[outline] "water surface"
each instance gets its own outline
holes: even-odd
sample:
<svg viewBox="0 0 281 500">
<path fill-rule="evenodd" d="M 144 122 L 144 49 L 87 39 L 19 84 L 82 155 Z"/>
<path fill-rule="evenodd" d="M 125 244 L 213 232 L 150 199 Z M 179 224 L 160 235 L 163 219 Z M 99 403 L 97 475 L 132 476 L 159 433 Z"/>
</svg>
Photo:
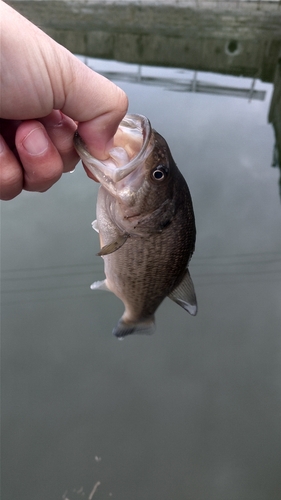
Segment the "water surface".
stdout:
<svg viewBox="0 0 281 500">
<path fill-rule="evenodd" d="M 255 88 L 266 92 L 263 100 L 194 92 L 167 91 L 162 82 L 153 86 L 116 80 L 128 94 L 131 112 L 147 115 L 155 129 L 165 137 L 176 161 L 188 182 L 193 199 L 198 233 L 196 251 L 190 266 L 199 302 L 198 316 L 193 318 L 167 298 L 156 313 L 157 331 L 152 337 L 132 336 L 119 343 L 110 333 L 123 311 L 123 304 L 114 295 L 90 290 L 89 284 L 103 277 L 102 259 L 96 256 L 99 247 L 97 234 L 91 229 L 98 186 L 87 178 L 80 165 L 72 175 L 67 174 L 49 191 L 43 194 L 27 193 L 1 205 L 2 237 L 2 388 L 3 450 L 2 455 L 3 499 L 44 500 L 88 498 L 95 485 L 94 499 L 171 500 L 276 500 L 280 498 L 281 437 L 280 432 L 281 391 L 280 338 L 281 310 L 281 209 L 278 188 L 278 170 L 271 167 L 274 143 L 273 128 L 266 122 L 273 86 L 257 81 Z M 197 79 L 223 85 L 251 88 L 252 80 L 199 73 Z M 191 73 L 173 70 L 171 77 L 193 78 Z M 166 70 L 157 68 L 156 77 L 167 78 Z M 96 69 L 109 68 L 108 63 L 95 61 Z"/>
</svg>

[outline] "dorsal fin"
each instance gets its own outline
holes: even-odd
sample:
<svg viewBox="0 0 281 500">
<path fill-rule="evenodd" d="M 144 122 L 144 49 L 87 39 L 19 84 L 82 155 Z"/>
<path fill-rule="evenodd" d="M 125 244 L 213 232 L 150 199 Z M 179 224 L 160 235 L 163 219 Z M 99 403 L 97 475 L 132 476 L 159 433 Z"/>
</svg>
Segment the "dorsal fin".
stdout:
<svg viewBox="0 0 281 500">
<path fill-rule="evenodd" d="M 197 313 L 197 301 L 193 283 L 189 273 L 188 269 L 186 269 L 182 279 L 176 287 L 169 295 L 171 299 L 182 307 L 192 315 L 195 316 Z"/>
</svg>

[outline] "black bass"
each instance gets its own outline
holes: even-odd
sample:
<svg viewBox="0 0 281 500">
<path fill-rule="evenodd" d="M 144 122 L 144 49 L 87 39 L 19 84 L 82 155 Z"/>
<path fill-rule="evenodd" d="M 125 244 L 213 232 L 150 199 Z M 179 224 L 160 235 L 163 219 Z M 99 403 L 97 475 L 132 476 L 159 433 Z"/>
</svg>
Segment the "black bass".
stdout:
<svg viewBox="0 0 281 500">
<path fill-rule="evenodd" d="M 195 247 L 196 229 L 191 196 L 186 182 L 175 163 L 165 139 L 152 128 L 148 119 L 144 116 L 127 114 L 123 119 L 114 138 L 114 146 L 110 151 L 108 160 L 100 161 L 90 155 L 78 133 L 74 139 L 74 145 L 85 166 L 101 184 L 98 194 L 96 215 L 97 219 L 92 225 L 99 234 L 101 250 L 98 255 L 103 257 L 106 280 L 93 283 L 91 289 L 102 289 L 111 291 L 124 302 L 125 312 L 112 332 L 120 339 L 132 333 L 151 333 L 154 329 L 154 313 L 167 295 L 192 315 L 197 314 L 197 302 L 193 284 L 187 267 Z"/>
</svg>

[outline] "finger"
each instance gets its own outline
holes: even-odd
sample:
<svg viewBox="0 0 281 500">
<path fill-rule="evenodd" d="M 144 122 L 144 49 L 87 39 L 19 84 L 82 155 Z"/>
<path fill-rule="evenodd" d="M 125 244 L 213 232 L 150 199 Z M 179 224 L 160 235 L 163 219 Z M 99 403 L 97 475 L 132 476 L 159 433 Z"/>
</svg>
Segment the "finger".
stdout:
<svg viewBox="0 0 281 500">
<path fill-rule="evenodd" d="M 101 160 L 108 158 L 108 152 L 113 146 L 113 137 L 117 129 L 120 122 L 126 113 L 128 105 L 127 97 L 125 95 L 122 90 L 117 87 L 112 89 L 107 96 L 110 109 L 106 109 L 102 114 L 95 117 L 94 119 L 84 122 L 78 124 L 78 132 L 81 136 L 87 146 L 87 148 L 92 155 Z"/>
<path fill-rule="evenodd" d="M 30 191 L 45 191 L 55 183 L 61 176 L 63 172 L 63 162 L 59 153 L 49 137 L 42 123 L 34 120 L 30 120 L 21 123 L 17 130 L 15 141 L 18 154 L 23 167 L 24 172 L 23 189 Z"/>
<path fill-rule="evenodd" d="M 0 118 L 0 130 L 3 137 L 6 143 L 10 150 L 14 152 L 15 148 L 15 137 L 16 131 L 21 122 L 22 121 L 10 120 Z"/>
<path fill-rule="evenodd" d="M 77 125 L 73 120 L 62 113 L 58 110 L 54 110 L 46 117 L 39 120 L 44 126 L 52 142 L 61 156 L 63 164 L 63 171 L 68 172 L 74 169 L 79 160 L 79 157 L 73 145 L 73 138 Z"/>
<path fill-rule="evenodd" d="M 59 74 L 64 80 L 59 84 L 53 85 L 53 88 L 58 89 L 65 88 L 64 95 L 55 96 L 55 103 L 54 107 L 61 110 L 65 114 L 78 121 L 78 131 L 84 141 L 87 145 L 89 152 L 99 159 L 104 159 L 108 157 L 108 151 L 112 145 L 112 139 L 120 123 L 127 111 L 128 105 L 128 100 L 126 95 L 123 90 L 101 75 L 92 70 L 72 55 L 62 48 L 66 53 L 61 52 L 60 67 L 64 67 L 64 71 Z"/>
<path fill-rule="evenodd" d="M 22 190 L 23 186 L 23 172 L 22 168 L 20 164 L 10 149 L 1 135 L 0 136 L 0 200 L 10 200 L 17 196 Z"/>
<path fill-rule="evenodd" d="M 3 23 L 2 50 L 3 67 L 7 70 L 1 72 L 2 88 L 1 116 L 5 118 L 15 120 L 35 119 L 46 116 L 51 113 L 52 109 L 60 109 L 64 114 L 81 123 L 79 132 L 92 154 L 102 159 L 107 157 L 107 152 L 110 147 L 112 138 L 120 122 L 126 113 L 128 104 L 127 98 L 124 92 L 114 84 L 88 67 L 62 46 L 58 44 L 39 29 L 17 13 L 3 2 L 0 2 L 1 15 L 0 19 Z M 13 98 L 11 106 L 11 82 L 13 82 Z"/>
</svg>

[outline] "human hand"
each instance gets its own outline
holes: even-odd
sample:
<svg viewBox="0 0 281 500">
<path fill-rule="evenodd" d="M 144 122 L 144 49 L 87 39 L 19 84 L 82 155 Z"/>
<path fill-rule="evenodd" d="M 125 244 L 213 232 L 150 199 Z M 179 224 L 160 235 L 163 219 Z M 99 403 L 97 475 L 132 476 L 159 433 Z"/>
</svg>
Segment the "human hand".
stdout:
<svg viewBox="0 0 281 500">
<path fill-rule="evenodd" d="M 0 179 L 1 199 L 10 200 L 19 194 L 23 189 L 31 191 L 45 191 L 59 179 L 63 172 L 71 171 L 79 160 L 73 146 L 73 136 L 78 124 L 78 131 L 90 152 L 99 159 L 105 159 L 112 144 L 113 135 L 127 110 L 127 97 L 121 89 L 105 78 L 94 72 L 26 19 L 6 4 L 0 0 L 1 91 L 0 112 Z"/>
</svg>

